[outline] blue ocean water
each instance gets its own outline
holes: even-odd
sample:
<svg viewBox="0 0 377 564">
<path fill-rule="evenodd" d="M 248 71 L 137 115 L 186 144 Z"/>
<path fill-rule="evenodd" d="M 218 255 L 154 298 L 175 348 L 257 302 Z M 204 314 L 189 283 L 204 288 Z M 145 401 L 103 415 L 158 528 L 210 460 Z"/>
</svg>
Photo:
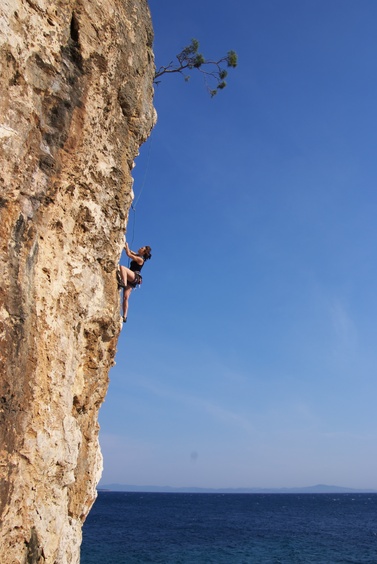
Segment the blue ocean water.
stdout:
<svg viewBox="0 0 377 564">
<path fill-rule="evenodd" d="M 199 494 L 100 492 L 84 526 L 81 556 L 81 564 L 142 564 L 146 563 L 177 564 L 249 564 L 334 564 L 338 563 L 377 564 L 377 494 Z"/>
</svg>

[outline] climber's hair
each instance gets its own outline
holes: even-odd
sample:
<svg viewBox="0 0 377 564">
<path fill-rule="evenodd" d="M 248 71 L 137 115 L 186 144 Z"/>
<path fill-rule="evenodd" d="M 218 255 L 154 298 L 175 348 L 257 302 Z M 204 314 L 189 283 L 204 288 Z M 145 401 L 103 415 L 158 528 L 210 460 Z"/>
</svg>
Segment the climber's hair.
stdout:
<svg viewBox="0 0 377 564">
<path fill-rule="evenodd" d="M 144 260 L 148 260 L 152 257 L 151 250 L 152 250 L 150 246 L 145 246 L 144 256 L 143 254 L 143 256 Z"/>
</svg>

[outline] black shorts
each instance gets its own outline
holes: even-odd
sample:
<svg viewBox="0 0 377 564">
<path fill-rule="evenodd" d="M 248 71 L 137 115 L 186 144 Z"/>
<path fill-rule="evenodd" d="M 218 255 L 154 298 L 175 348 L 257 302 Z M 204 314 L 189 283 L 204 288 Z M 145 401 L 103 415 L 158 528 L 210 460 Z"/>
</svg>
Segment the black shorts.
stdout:
<svg viewBox="0 0 377 564">
<path fill-rule="evenodd" d="M 142 277 L 140 273 L 138 272 L 134 272 L 135 276 L 135 281 L 133 282 L 128 282 L 128 286 L 133 287 L 131 288 L 135 288 L 140 285 L 141 285 L 142 281 Z"/>
</svg>

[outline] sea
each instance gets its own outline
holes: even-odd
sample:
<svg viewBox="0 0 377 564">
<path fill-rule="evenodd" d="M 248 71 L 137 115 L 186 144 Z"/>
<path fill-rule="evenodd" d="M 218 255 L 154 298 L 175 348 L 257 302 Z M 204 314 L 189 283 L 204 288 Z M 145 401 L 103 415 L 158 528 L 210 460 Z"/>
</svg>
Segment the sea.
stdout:
<svg viewBox="0 0 377 564">
<path fill-rule="evenodd" d="M 101 491 L 83 527 L 83 540 L 81 554 L 81 564 L 145 564 L 150 563 L 173 564 L 320 564 L 377 564 L 377 494 L 267 494 L 137 493 Z"/>
</svg>

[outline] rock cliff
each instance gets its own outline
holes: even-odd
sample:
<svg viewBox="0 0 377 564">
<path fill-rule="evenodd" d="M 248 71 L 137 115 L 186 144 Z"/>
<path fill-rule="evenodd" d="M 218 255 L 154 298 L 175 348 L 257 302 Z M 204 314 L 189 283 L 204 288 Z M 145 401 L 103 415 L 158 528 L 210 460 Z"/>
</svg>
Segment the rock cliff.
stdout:
<svg viewBox="0 0 377 564">
<path fill-rule="evenodd" d="M 115 276 L 132 194 L 131 170 L 140 145 L 150 133 L 155 117 L 152 103 L 154 64 L 152 48 L 153 34 L 147 0 L 2 0 L 0 7 L 0 152 L 2 164 L 0 172 L 0 364 L 0 512 L 1 516 L 0 551 L 2 564 L 25 563 L 78 563 L 81 527 L 94 500 L 103 463 L 98 444 L 98 410 L 106 395 L 109 369 L 113 363 L 120 328 L 119 299 Z"/>
</svg>

